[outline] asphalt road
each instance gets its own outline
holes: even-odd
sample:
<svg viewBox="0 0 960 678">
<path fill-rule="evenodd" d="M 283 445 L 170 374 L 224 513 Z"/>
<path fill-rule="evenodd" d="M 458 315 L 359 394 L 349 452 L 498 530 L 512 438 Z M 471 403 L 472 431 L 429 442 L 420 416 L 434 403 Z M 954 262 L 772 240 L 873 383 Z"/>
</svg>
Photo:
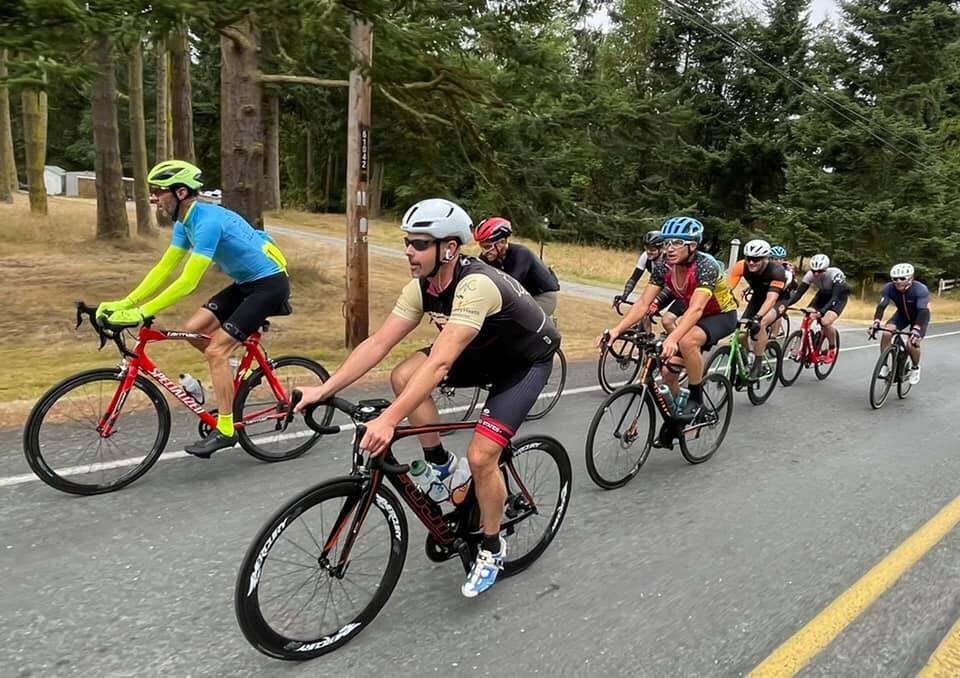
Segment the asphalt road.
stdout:
<svg viewBox="0 0 960 678">
<path fill-rule="evenodd" d="M 923 380 L 904 402 L 893 397 L 880 412 L 866 406 L 867 381 L 878 350 L 852 331 L 831 378 L 821 383 L 807 370 L 792 389 L 777 389 L 768 403 L 757 409 L 738 393 L 733 423 L 722 448 L 709 463 L 689 467 L 677 452 L 655 451 L 632 484 L 608 493 L 590 484 L 583 462 L 585 430 L 603 395 L 595 390 L 565 396 L 550 417 L 521 431 L 547 431 L 565 443 L 574 466 L 571 506 L 556 541 L 531 569 L 471 601 L 459 596 L 463 572 L 457 561 L 433 565 L 422 556 L 422 528 L 415 527 L 400 583 L 377 619 L 355 640 L 331 655 L 299 665 L 272 660 L 251 649 L 237 627 L 232 604 L 236 574 L 247 545 L 267 517 L 285 500 L 309 485 L 346 472 L 349 466 L 347 438 L 325 440 L 302 459 L 267 466 L 237 450 L 219 453 L 210 461 L 176 457 L 160 461 L 147 475 L 120 493 L 88 498 L 67 496 L 25 476 L 18 431 L 0 431 L 0 676 L 31 676 L 474 676 L 737 676 L 747 673 L 956 496 L 960 461 L 957 450 L 960 368 L 956 362 L 960 333 L 927 340 Z M 915 676 L 960 614 L 960 534 L 954 529 L 803 669 L 807 676 Z M 170 451 L 194 438 L 194 422 L 178 410 Z M 594 386 L 594 364 L 573 365 L 568 388 Z M 956 332 L 960 325 L 939 325 L 930 334 Z M 447 446 L 462 452 L 464 438 L 451 437 Z"/>
</svg>

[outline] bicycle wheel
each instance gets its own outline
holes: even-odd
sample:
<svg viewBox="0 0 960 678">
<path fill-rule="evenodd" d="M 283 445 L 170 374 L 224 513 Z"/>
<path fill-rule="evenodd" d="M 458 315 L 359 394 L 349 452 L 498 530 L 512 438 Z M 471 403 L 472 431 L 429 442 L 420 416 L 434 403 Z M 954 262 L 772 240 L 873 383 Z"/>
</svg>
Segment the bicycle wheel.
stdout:
<svg viewBox="0 0 960 678">
<path fill-rule="evenodd" d="M 523 571 L 542 555 L 554 538 L 566 513 L 571 493 L 572 472 L 569 456 L 560 442 L 550 436 L 534 435 L 511 442 L 512 452 L 504 457 L 500 466 L 506 485 L 507 494 L 501 535 L 508 546 L 501 577 L 509 577 Z M 480 530 L 479 506 L 474 497 L 469 520 L 472 530 Z M 475 558 L 478 544 L 474 542 L 471 546 L 471 553 Z"/>
<path fill-rule="evenodd" d="M 839 357 L 840 345 L 840 333 L 836 330 L 836 357 L 833 362 L 826 364 L 822 362 L 817 362 L 814 366 L 814 370 L 818 379 L 823 380 L 828 377 L 836 366 L 836 361 Z M 816 350 L 821 351 L 822 348 L 829 346 L 827 338 L 823 332 L 820 333 L 821 338 L 819 344 L 814 344 Z"/>
<path fill-rule="evenodd" d="M 907 397 L 913 385 L 909 381 L 909 372 L 912 368 L 913 364 L 912 359 L 904 349 L 901 353 L 902 357 L 900 364 L 899 375 L 897 381 L 897 392 L 899 400 Z"/>
<path fill-rule="evenodd" d="M 647 386 L 642 384 L 631 384 L 616 391 L 605 399 L 595 414 L 588 429 L 585 450 L 586 467 L 591 480 L 603 489 L 615 489 L 625 485 L 637 474 L 649 455 L 654 437 L 656 419 L 654 402 Z"/>
<path fill-rule="evenodd" d="M 779 331 L 775 334 L 768 332 L 769 339 L 776 341 L 781 344 L 781 348 L 785 346 L 786 342 L 790 335 L 790 320 L 789 315 L 784 314 L 778 319 L 779 325 Z"/>
<path fill-rule="evenodd" d="M 784 387 L 788 387 L 795 383 L 804 367 L 804 363 L 803 334 L 802 330 L 796 330 L 790 336 L 786 343 L 781 363 L 781 368 L 779 378 L 781 383 Z"/>
<path fill-rule="evenodd" d="M 567 364 L 562 350 L 558 349 L 554 355 L 552 372 L 538 399 L 524 421 L 531 421 L 541 419 L 555 407 L 561 396 L 565 384 L 567 373 Z"/>
<path fill-rule="evenodd" d="M 873 409 L 878 409 L 884 405 L 897 374 L 897 350 L 895 346 L 889 346 L 882 350 L 878 358 L 873 371 L 868 392 L 868 401 Z M 880 376 L 881 371 L 885 371 L 887 376 Z"/>
<path fill-rule="evenodd" d="M 718 346 L 705 364 L 704 375 L 715 373 L 720 374 L 732 382 L 736 368 L 735 361 L 730 361 L 731 345 Z"/>
<path fill-rule="evenodd" d="M 117 405 L 116 417 L 110 437 L 102 437 L 97 430 L 125 376 L 121 369 L 90 369 L 70 377 L 50 389 L 35 405 L 28 418 L 24 429 L 23 448 L 28 465 L 42 481 L 60 491 L 81 495 L 101 494 L 122 488 L 138 479 L 158 460 L 168 440 L 171 423 L 169 407 L 159 388 L 139 374 L 130 389 Z"/>
<path fill-rule="evenodd" d="M 604 392 L 611 393 L 617 388 L 623 385 L 632 383 L 636 377 L 641 365 L 642 359 L 641 349 L 634 341 L 634 332 L 628 331 L 604 347 L 598 362 L 598 380 Z"/>
<path fill-rule="evenodd" d="M 457 387 L 442 385 L 435 390 L 434 397 L 440 416 L 440 422 L 448 423 L 469 420 L 480 399 L 482 389 L 478 387 Z"/>
<path fill-rule="evenodd" d="M 757 382 L 750 381 L 747 387 L 748 397 L 753 405 L 761 405 L 769 398 L 776 386 L 780 373 L 783 353 L 780 344 L 775 341 L 769 340 L 762 359 L 761 373 Z"/>
<path fill-rule="evenodd" d="M 292 392 L 296 387 L 316 385 L 329 379 L 329 374 L 320 364 L 306 357 L 284 356 L 269 361 L 279 388 L 273 386 L 261 368 L 257 368 L 242 383 L 235 397 L 234 411 L 235 421 L 244 423 L 236 429 L 241 447 L 252 456 L 262 461 L 273 462 L 293 459 L 303 454 L 316 444 L 321 436 L 308 428 L 302 415 L 297 415 L 283 431 L 283 423 L 286 417 Z M 322 417 L 315 417 L 325 425 L 329 424 L 334 414 L 333 408 L 327 405 Z"/>
<path fill-rule="evenodd" d="M 703 463 L 712 457 L 721 445 L 729 426 L 733 411 L 733 391 L 730 382 L 722 375 L 715 373 L 706 376 L 703 383 L 703 404 L 707 409 L 704 423 L 684 427 L 679 437 L 681 453 L 686 461 L 691 464 Z"/>
<path fill-rule="evenodd" d="M 406 517 L 394 493 L 380 485 L 372 502 L 366 502 L 365 483 L 358 478 L 339 478 L 317 485 L 295 497 L 269 519 L 251 543 L 242 562 L 235 588 L 235 612 L 242 632 L 254 648 L 271 657 L 290 660 L 310 659 L 338 649 L 362 631 L 376 616 L 393 591 L 402 570 L 409 541 Z M 366 511 L 344 572 L 336 572 L 341 552 L 359 510 Z"/>
</svg>

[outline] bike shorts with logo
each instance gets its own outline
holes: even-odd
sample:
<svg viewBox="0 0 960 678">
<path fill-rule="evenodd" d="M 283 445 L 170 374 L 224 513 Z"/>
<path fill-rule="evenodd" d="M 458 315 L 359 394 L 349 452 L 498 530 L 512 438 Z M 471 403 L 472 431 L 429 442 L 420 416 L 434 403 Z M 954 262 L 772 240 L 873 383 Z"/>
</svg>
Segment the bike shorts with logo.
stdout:
<svg viewBox="0 0 960 678">
<path fill-rule="evenodd" d="M 848 301 L 849 292 L 841 294 L 836 300 L 831 303 L 832 292 L 828 293 L 819 292 L 814 298 L 808 306 L 815 309 L 822 309 L 822 315 L 830 311 L 834 312 L 839 316 L 843 311 Z"/>
<path fill-rule="evenodd" d="M 553 354 L 535 363 L 518 363 L 508 367 L 499 365 L 495 372 L 490 369 L 491 359 L 488 354 L 482 361 L 462 353 L 451 367 L 444 381 L 445 385 L 456 387 L 483 387 L 488 389 L 488 394 L 475 430 L 479 434 L 502 446 L 506 446 L 537 401 L 552 372 L 554 358 Z M 420 351 L 428 355 L 432 347 L 426 347 Z"/>
<path fill-rule="evenodd" d="M 219 292 L 203 305 L 216 316 L 225 332 L 242 343 L 251 334 L 259 330 L 263 322 L 271 315 L 280 315 L 286 310 L 290 292 L 289 277 L 284 273 L 279 273 L 250 282 L 241 284 L 234 283 Z"/>
</svg>

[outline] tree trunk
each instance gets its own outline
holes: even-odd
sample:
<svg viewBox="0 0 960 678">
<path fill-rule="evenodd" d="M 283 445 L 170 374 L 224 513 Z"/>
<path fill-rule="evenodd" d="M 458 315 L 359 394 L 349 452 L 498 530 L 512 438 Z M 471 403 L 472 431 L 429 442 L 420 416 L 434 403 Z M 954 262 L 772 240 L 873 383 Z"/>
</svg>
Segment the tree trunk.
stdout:
<svg viewBox="0 0 960 678">
<path fill-rule="evenodd" d="M 147 155 L 143 92 L 143 61 L 142 44 L 139 38 L 135 38 L 128 65 L 128 87 L 130 122 L 130 138 L 137 220 L 137 232 L 141 235 L 149 235 L 154 225 L 147 180 Z"/>
<path fill-rule="evenodd" d="M 222 203 L 227 207 L 237 212 L 256 228 L 263 229 L 264 149 L 262 111 L 262 90 L 258 75 L 258 56 L 260 33 L 253 16 L 249 16 L 230 26 L 221 39 L 221 155 Z"/>
<path fill-rule="evenodd" d="M 13 202 L 12 193 L 19 189 L 12 134 L 12 125 L 10 112 L 9 89 L 2 83 L 7 74 L 6 60 L 8 52 L 4 48 L 0 53 L 0 200 L 7 202 Z"/>
<path fill-rule="evenodd" d="M 23 130 L 25 142 L 26 168 L 31 212 L 46 215 L 48 211 L 46 190 L 44 180 L 44 170 L 46 155 L 47 117 L 47 97 L 46 92 L 26 87 L 21 93 L 23 118 Z"/>
<path fill-rule="evenodd" d="M 275 210 L 281 208 L 280 189 L 279 143 L 280 116 L 279 107 L 279 96 L 271 91 L 266 98 L 266 107 L 264 111 L 265 127 L 265 149 L 264 153 L 266 182 L 263 201 L 265 210 Z"/>
<path fill-rule="evenodd" d="M 93 116 L 97 203 L 97 238 L 129 238 L 129 232 L 119 142 L 119 134 L 117 118 L 115 65 L 112 44 L 108 35 L 102 34 L 97 37 L 96 46 L 97 73 L 93 86 Z"/>
<path fill-rule="evenodd" d="M 382 193 L 384 176 L 384 168 L 383 163 L 372 163 L 371 177 L 369 187 L 369 218 L 376 218 L 380 217 L 381 213 Z"/>
<path fill-rule="evenodd" d="M 314 211 L 314 190 L 315 168 L 313 153 L 313 141 L 312 132 L 309 126 L 305 129 L 305 148 L 306 202 L 308 211 Z"/>
<path fill-rule="evenodd" d="M 190 48 L 186 25 L 173 33 L 170 42 L 171 64 L 170 74 L 171 86 L 171 103 L 173 123 L 173 151 L 175 159 L 184 160 L 192 163 L 196 163 L 192 114 L 192 92 L 190 70 Z"/>
<path fill-rule="evenodd" d="M 330 212 L 330 201 L 331 197 L 334 167 L 336 166 L 336 161 L 335 156 L 332 150 L 328 151 L 323 201 L 323 211 L 326 213 Z"/>
<path fill-rule="evenodd" d="M 173 143 L 172 138 L 172 122 L 170 112 L 170 56 L 165 37 L 157 40 L 155 47 L 157 68 L 156 75 L 156 147 L 155 164 L 172 158 Z M 172 227 L 172 218 L 157 206 L 155 211 L 156 223 L 162 227 Z"/>
</svg>

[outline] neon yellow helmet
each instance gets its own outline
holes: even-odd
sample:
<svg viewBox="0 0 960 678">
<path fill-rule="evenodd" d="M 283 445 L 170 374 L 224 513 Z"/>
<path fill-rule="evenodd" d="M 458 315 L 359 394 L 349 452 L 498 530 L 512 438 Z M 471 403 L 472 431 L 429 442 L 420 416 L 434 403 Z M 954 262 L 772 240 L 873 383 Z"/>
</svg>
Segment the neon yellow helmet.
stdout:
<svg viewBox="0 0 960 678">
<path fill-rule="evenodd" d="M 188 162 L 180 160 L 169 160 L 158 163 L 150 171 L 147 178 L 148 184 L 166 188 L 182 185 L 194 190 L 201 188 L 203 184 L 201 178 L 202 172 L 198 167 Z"/>
</svg>

